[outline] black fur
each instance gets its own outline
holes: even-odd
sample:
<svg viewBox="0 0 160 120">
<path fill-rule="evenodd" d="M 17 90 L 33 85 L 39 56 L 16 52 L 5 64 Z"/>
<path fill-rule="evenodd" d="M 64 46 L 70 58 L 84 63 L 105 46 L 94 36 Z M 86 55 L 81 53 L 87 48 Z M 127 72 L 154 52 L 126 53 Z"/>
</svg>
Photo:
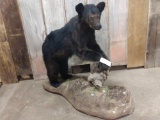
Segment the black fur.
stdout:
<svg viewBox="0 0 160 120">
<path fill-rule="evenodd" d="M 75 8 L 78 14 L 78 16 L 73 17 L 65 26 L 60 29 L 53 31 L 48 35 L 47 36 L 44 43 L 43 44 L 42 49 L 44 62 L 47 69 L 47 74 L 49 78 L 50 82 L 53 86 L 58 87 L 61 83 L 58 79 L 58 75 L 60 72 L 60 74 L 65 81 L 67 79 L 73 76 L 68 74 L 68 58 L 72 56 L 74 54 L 80 57 L 80 58 L 92 61 L 99 61 L 101 57 L 107 58 L 108 59 L 97 43 L 95 39 L 95 30 L 97 30 L 101 29 L 100 19 L 101 13 L 105 7 L 105 3 L 101 2 L 96 6 L 92 4 L 86 5 L 84 6 L 82 3 L 78 4 Z M 108 69 L 108 67 L 100 63 L 99 65 L 101 69 Z"/>
</svg>

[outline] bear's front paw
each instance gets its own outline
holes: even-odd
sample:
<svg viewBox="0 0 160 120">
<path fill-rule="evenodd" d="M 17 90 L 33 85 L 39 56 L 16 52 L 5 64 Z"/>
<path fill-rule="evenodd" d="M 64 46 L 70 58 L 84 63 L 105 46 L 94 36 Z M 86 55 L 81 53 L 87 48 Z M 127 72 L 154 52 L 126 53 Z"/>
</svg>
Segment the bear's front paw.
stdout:
<svg viewBox="0 0 160 120">
<path fill-rule="evenodd" d="M 108 71 L 110 67 L 106 65 L 103 63 L 99 62 L 98 67 L 100 71 L 100 72 L 107 71 Z"/>
<path fill-rule="evenodd" d="M 61 82 L 50 82 L 51 86 L 55 87 L 56 88 L 57 88 L 63 83 Z"/>
</svg>

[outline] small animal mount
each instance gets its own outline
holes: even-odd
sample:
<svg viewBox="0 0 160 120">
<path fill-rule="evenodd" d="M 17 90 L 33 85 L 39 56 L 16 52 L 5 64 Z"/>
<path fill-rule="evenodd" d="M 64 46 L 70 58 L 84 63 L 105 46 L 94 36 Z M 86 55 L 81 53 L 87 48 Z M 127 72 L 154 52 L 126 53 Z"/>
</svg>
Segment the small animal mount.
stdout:
<svg viewBox="0 0 160 120">
<path fill-rule="evenodd" d="M 107 75 L 102 72 L 100 73 L 90 73 L 90 75 L 88 77 L 88 81 L 92 84 L 97 88 L 102 87 L 104 83 L 107 78 Z"/>
<path fill-rule="evenodd" d="M 99 88 L 103 86 L 105 81 L 107 80 L 108 72 L 110 71 L 104 71 L 102 72 L 101 70 L 101 73 L 98 67 L 98 63 L 92 63 L 91 66 L 90 70 L 91 68 L 91 72 L 89 76 L 88 77 L 88 82 L 89 82 L 95 86 L 97 88 Z"/>
</svg>

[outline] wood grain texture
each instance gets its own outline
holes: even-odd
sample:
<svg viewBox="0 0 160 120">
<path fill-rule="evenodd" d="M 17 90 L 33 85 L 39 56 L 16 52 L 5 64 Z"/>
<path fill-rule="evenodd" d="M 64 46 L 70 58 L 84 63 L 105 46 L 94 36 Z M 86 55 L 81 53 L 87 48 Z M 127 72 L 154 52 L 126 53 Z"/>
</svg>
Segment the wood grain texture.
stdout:
<svg viewBox="0 0 160 120">
<path fill-rule="evenodd" d="M 25 35 L 28 49 L 31 59 L 31 63 L 34 76 L 35 79 L 39 79 L 43 78 L 44 75 L 46 75 L 46 70 L 43 62 L 42 55 L 42 44 L 45 38 L 46 34 L 43 15 L 42 8 L 42 4 L 41 0 L 18 0 L 18 4 L 21 15 Z"/>
<path fill-rule="evenodd" d="M 2 83 L 3 81 L 3 84 L 9 83 L 13 83 L 18 82 L 17 75 L 16 77 L 16 72 L 14 64 L 11 53 L 9 44 L 7 40 L 7 38 L 8 40 L 7 35 L 4 23 L 1 12 L 0 10 L 0 78 Z"/>
<path fill-rule="evenodd" d="M 63 27 L 66 22 L 65 11 L 66 13 L 64 6 L 64 0 L 42 0 L 42 4 L 45 21 L 47 34 L 48 34 L 52 31 L 60 28 Z"/>
<path fill-rule="evenodd" d="M 127 22 L 128 14 L 128 0 L 109 0 L 109 26 L 110 44 L 110 57 L 113 64 L 114 65 L 126 65 L 127 63 L 127 30 L 127 26 L 128 20 Z"/>
<path fill-rule="evenodd" d="M 147 52 L 146 62 L 145 67 L 147 68 L 160 67 L 160 6 L 159 8 L 160 4 L 160 1 L 158 0 L 150 0 L 149 15 L 149 22 L 148 35 Z"/>
<path fill-rule="evenodd" d="M 20 18 L 18 8 L 16 2 L 16 0 L 2 0 L 0 1 L 2 4 L 0 5 L 1 11 L 2 9 L 2 14 L 6 30 L 9 44 L 10 46 L 11 51 L 14 63 L 17 75 L 27 75 L 32 74 L 31 65 L 29 60 L 29 56 L 28 53 L 25 39 L 21 21 Z"/>
<path fill-rule="evenodd" d="M 149 1 L 147 0 L 129 0 L 129 8 L 128 25 L 128 61 L 127 66 L 128 68 L 144 66 L 145 64 L 146 45 L 147 38 L 147 34 L 148 18 L 148 13 Z"/>
<path fill-rule="evenodd" d="M 146 68 L 150 68 L 155 67 L 155 61 L 156 55 L 155 57 L 156 53 L 156 46 L 157 32 L 157 14 L 156 16 L 152 16 L 152 17 L 149 21 L 149 29 L 148 33 L 149 31 L 148 40 L 147 49 L 146 64 Z"/>
<path fill-rule="evenodd" d="M 160 12 L 157 16 L 157 28 L 156 41 L 156 47 L 155 60 L 155 67 L 160 67 Z"/>
</svg>

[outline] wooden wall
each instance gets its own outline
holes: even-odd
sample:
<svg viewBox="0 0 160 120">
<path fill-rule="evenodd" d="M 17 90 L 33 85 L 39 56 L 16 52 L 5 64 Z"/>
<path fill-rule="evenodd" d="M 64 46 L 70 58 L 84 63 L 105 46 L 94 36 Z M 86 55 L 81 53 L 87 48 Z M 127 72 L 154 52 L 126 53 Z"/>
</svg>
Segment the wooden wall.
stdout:
<svg viewBox="0 0 160 120">
<path fill-rule="evenodd" d="M 22 26 L 21 20 L 18 9 L 16 0 L 0 0 L 0 73 L 1 81 L 4 83 L 11 83 L 18 82 L 18 80 L 17 76 L 31 75 L 32 73 L 29 57 L 26 43 Z"/>
<path fill-rule="evenodd" d="M 12 57 L 10 53 L 11 51 L 9 46 L 9 42 L 7 40 L 7 36 L 5 27 L 3 19 L 1 12 L 0 10 L 0 73 L 1 81 L 5 83 L 18 82 L 16 75 L 14 63 Z"/>
<path fill-rule="evenodd" d="M 148 36 L 147 51 L 146 64 L 146 68 L 160 67 L 160 0 L 150 0 L 149 13 L 149 23 Z"/>
<path fill-rule="evenodd" d="M 96 31 L 96 35 L 97 41 L 105 52 L 108 55 L 114 66 L 121 65 L 126 65 L 133 62 L 137 60 L 139 61 L 143 61 L 143 65 L 140 65 L 144 66 L 145 60 L 145 53 L 147 37 L 148 9 L 148 0 L 137 1 L 131 0 L 103 0 L 106 4 L 105 10 L 103 11 L 102 16 L 101 22 L 103 27 L 100 31 Z M 34 76 L 35 79 L 41 79 L 46 77 L 46 70 L 42 58 L 42 54 L 41 50 L 42 44 L 46 35 L 52 31 L 56 29 L 60 28 L 74 16 L 77 15 L 75 8 L 76 5 L 81 2 L 85 4 L 93 3 L 94 4 L 98 4 L 102 0 L 17 0 L 23 24 L 26 39 L 29 52 L 31 58 L 31 62 Z M 138 29 L 140 33 L 139 27 L 143 29 L 143 34 L 139 37 L 131 38 L 130 35 L 135 36 L 139 34 L 132 33 Z M 139 54 L 138 58 L 136 53 L 139 53 L 139 49 L 136 49 L 137 45 L 135 41 L 140 44 L 139 48 L 143 45 L 143 55 Z M 138 62 L 130 67 L 138 67 L 139 63 Z M 135 52 L 132 50 L 135 46 Z M 141 22 L 138 18 L 142 18 Z M 139 13 L 138 12 L 139 10 L 143 10 Z M 127 42 L 129 38 L 130 42 Z M 136 10 L 133 9 L 135 6 Z M 72 63 L 75 61 L 71 61 Z M 141 40 L 139 39 L 144 38 Z M 138 59 L 131 59 L 136 58 Z"/>
<path fill-rule="evenodd" d="M 30 53 L 30 58 L 33 72 L 34 78 L 37 79 L 41 78 L 41 76 L 43 77 L 46 73 L 45 67 L 43 63 L 42 56 L 42 44 L 45 38 L 46 34 L 46 28 L 44 20 L 44 15 L 42 11 L 43 11 L 42 5 L 42 1 L 40 0 L 18 0 L 18 4 L 22 21 L 27 44 L 29 55 Z"/>
<path fill-rule="evenodd" d="M 146 47 L 147 38 L 148 22 L 148 14 L 149 0 L 129 0 L 129 5 L 128 28 L 128 60 L 127 67 L 130 68 L 136 67 L 140 67 L 145 65 Z"/>
<path fill-rule="evenodd" d="M 110 58 L 114 66 L 115 65 L 126 65 L 127 63 L 127 34 L 128 36 L 127 26 L 128 20 L 127 22 L 128 14 L 128 0 L 110 0 L 108 1 L 109 9 L 109 26 L 110 44 Z"/>
</svg>

